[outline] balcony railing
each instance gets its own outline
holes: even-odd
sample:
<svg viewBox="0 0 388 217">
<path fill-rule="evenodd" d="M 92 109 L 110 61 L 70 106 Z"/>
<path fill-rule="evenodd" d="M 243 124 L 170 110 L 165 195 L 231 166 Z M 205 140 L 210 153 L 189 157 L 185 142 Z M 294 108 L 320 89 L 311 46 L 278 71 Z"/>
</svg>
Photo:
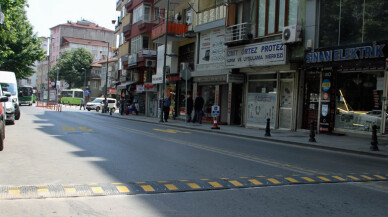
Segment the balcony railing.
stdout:
<svg viewBox="0 0 388 217">
<path fill-rule="evenodd" d="M 227 27 L 226 29 L 225 38 L 225 43 L 229 43 L 234 42 L 249 40 L 251 35 L 250 28 L 251 23 L 241 23 L 239 24 Z"/>
<path fill-rule="evenodd" d="M 123 31 L 124 35 L 130 35 L 131 33 L 131 29 L 132 25 L 130 24 L 128 24 L 123 27 Z"/>
<path fill-rule="evenodd" d="M 182 34 L 188 31 L 188 26 L 185 24 L 170 22 L 168 24 L 168 29 L 167 33 L 169 34 L 173 34 L 178 35 Z M 157 38 L 165 34 L 166 32 L 166 27 L 164 22 L 163 22 L 161 23 L 160 23 L 154 27 L 153 26 L 151 37 L 153 39 Z"/>
</svg>

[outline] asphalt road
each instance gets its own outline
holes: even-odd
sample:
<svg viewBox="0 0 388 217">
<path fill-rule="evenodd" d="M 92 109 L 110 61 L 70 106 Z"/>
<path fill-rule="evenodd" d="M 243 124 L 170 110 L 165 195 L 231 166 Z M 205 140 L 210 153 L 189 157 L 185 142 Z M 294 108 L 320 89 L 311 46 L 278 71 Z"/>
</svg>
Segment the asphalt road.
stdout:
<svg viewBox="0 0 388 217">
<path fill-rule="evenodd" d="M 388 160 L 384 159 L 335 152 L 222 135 L 174 128 L 156 124 L 149 124 L 101 116 L 95 112 L 80 111 L 76 109 L 68 109 L 61 113 L 33 107 L 22 107 L 22 118 L 13 125 L 6 125 L 5 151 L 0 152 L 0 216 L 299 216 L 387 216 L 388 182 Z M 120 191 L 107 192 L 107 183 Z M 46 189 L 50 194 L 40 195 L 42 189 Z M 33 195 L 26 192 L 37 191 Z M 28 186 L 28 191 L 22 186 Z"/>
</svg>

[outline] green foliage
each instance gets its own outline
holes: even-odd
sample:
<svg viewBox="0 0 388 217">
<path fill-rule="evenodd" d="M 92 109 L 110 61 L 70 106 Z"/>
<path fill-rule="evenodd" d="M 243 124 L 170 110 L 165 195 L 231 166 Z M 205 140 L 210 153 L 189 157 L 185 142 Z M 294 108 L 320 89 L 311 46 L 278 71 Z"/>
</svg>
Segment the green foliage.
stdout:
<svg viewBox="0 0 388 217">
<path fill-rule="evenodd" d="M 89 77 L 88 73 L 90 70 L 90 65 L 93 60 L 93 56 L 91 52 L 84 48 L 79 48 L 74 50 L 62 52 L 60 57 L 57 61 L 56 65 L 50 70 L 50 78 L 56 78 L 57 71 L 59 74 L 59 80 L 65 80 L 70 86 L 70 88 L 78 88 L 84 86 L 85 74 L 86 70 L 86 77 Z"/>
<path fill-rule="evenodd" d="M 26 0 L 1 0 L 1 9 L 5 16 L 4 22 L 0 27 L 0 70 L 15 72 L 17 79 L 27 78 L 32 75 L 35 71 L 30 67 L 34 66 L 35 61 L 43 60 L 45 56 L 44 51 L 41 47 L 42 42 L 33 32 L 32 27 L 27 18 L 25 10 Z"/>
</svg>

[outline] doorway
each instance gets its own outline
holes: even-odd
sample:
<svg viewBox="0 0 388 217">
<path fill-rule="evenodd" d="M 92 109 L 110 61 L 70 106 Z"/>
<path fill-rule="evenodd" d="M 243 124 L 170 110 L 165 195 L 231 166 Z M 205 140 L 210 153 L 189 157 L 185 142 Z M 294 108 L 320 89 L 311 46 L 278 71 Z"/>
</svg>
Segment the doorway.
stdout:
<svg viewBox="0 0 388 217">
<path fill-rule="evenodd" d="M 307 74 L 305 80 L 304 94 L 303 105 L 303 112 L 302 129 L 310 129 L 310 125 L 313 120 L 316 124 L 318 120 L 319 109 L 319 105 L 320 83 L 320 72 L 307 72 Z"/>
</svg>

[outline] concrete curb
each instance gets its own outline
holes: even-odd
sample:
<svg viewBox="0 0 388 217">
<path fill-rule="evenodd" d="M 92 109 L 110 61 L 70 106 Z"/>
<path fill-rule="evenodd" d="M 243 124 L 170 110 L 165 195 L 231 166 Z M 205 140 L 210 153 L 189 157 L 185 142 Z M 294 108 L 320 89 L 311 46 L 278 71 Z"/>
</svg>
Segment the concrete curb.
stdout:
<svg viewBox="0 0 388 217">
<path fill-rule="evenodd" d="M 322 145 L 312 144 L 299 142 L 289 141 L 280 140 L 272 137 L 259 137 L 247 135 L 237 134 L 239 133 L 224 132 L 217 130 L 211 130 L 209 127 L 209 130 L 202 129 L 198 128 L 193 128 L 185 126 L 177 126 L 172 124 L 166 123 L 154 122 L 146 120 L 131 119 L 123 117 L 106 114 L 103 114 L 99 113 L 99 115 L 104 116 L 120 119 L 139 122 L 153 124 L 163 125 L 165 126 L 176 127 L 193 130 L 203 132 L 220 134 L 246 138 L 265 141 L 274 142 L 293 145 L 304 147 L 307 147 L 319 149 L 332 151 L 336 151 L 346 153 L 356 154 L 375 157 L 384 158 L 388 158 L 388 155 L 381 154 L 354 150 L 340 148 L 324 146 Z M 306 140 L 308 139 L 306 136 Z"/>
</svg>

